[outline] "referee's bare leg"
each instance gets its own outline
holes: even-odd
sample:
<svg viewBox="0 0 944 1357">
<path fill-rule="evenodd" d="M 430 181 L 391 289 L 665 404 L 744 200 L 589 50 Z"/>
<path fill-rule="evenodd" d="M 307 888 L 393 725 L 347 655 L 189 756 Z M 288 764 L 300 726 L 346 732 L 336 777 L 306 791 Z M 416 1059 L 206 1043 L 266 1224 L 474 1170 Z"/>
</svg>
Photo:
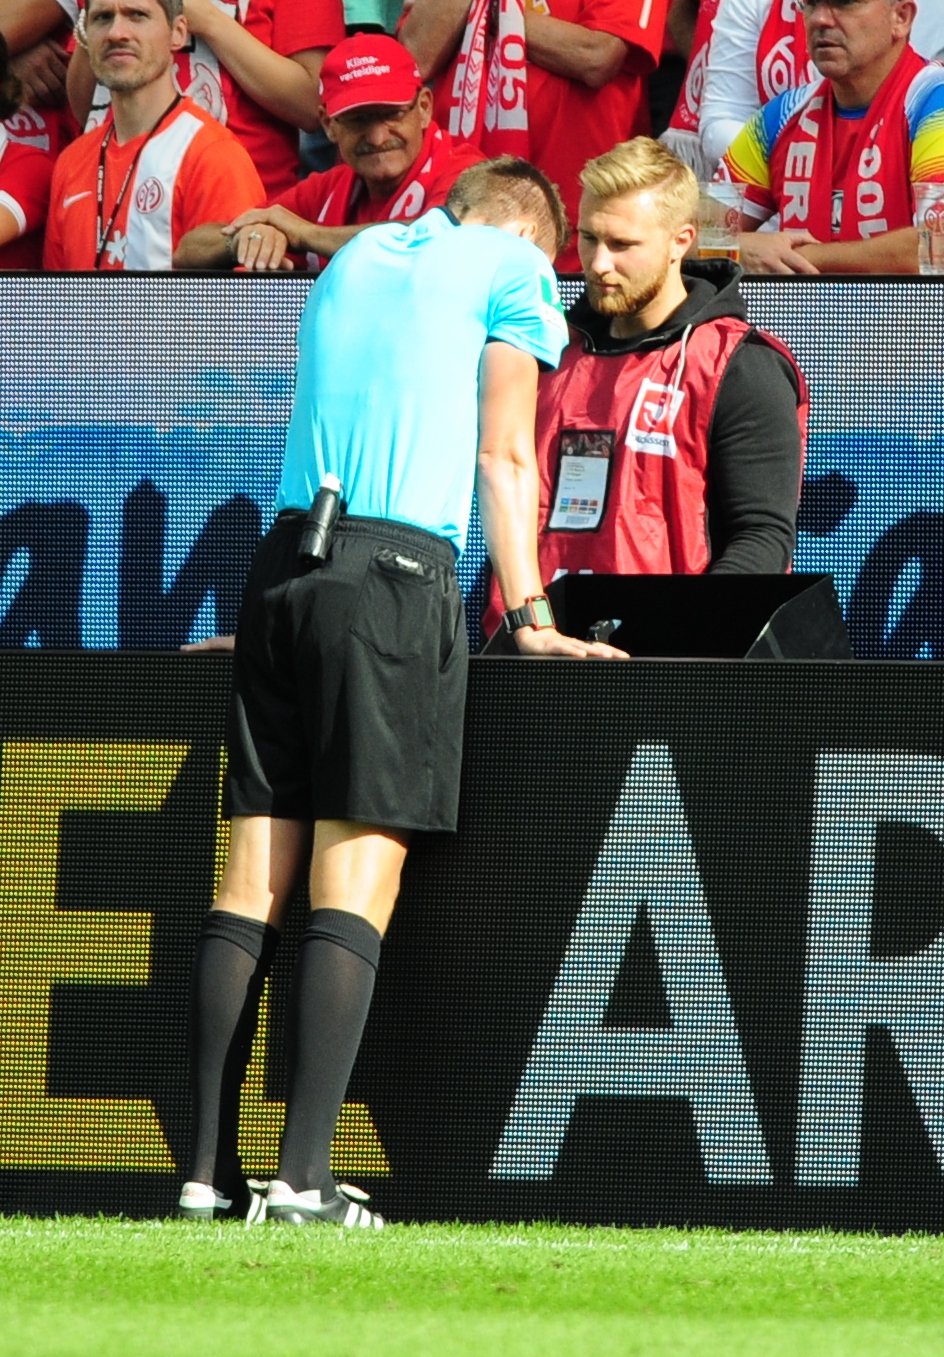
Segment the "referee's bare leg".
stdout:
<svg viewBox="0 0 944 1357">
<path fill-rule="evenodd" d="M 386 931 L 399 892 L 401 875 L 409 844 L 409 833 L 349 821 L 321 820 L 316 823 L 310 877 L 310 897 L 312 910 L 326 908 L 346 910 L 365 919 L 383 936 Z"/>
<path fill-rule="evenodd" d="M 231 844 L 218 895 L 212 909 L 229 912 L 280 929 L 285 908 L 311 852 L 312 827 L 310 822 L 256 816 L 252 817 L 234 817 L 231 823 Z"/>
<path fill-rule="evenodd" d="M 351 821 L 322 820 L 315 823 L 313 850 L 311 822 L 260 817 L 233 817 L 230 850 L 214 909 L 228 911 L 280 929 L 284 912 L 309 853 L 311 857 L 309 888 L 312 909 L 340 909 L 366 919 L 383 937 L 399 893 L 401 873 L 409 845 L 409 833 Z"/>
</svg>

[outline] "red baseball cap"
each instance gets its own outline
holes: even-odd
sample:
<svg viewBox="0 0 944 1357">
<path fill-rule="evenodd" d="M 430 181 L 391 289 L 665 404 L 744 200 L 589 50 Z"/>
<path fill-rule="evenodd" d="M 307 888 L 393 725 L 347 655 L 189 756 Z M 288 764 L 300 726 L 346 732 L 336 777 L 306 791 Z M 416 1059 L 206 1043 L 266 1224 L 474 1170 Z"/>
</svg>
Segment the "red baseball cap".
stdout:
<svg viewBox="0 0 944 1357">
<path fill-rule="evenodd" d="M 319 93 L 328 116 L 334 117 L 356 108 L 371 105 L 407 106 L 413 102 L 424 83 L 413 56 L 401 43 L 389 36 L 359 33 L 338 43 L 326 56 L 321 69 Z"/>
</svg>

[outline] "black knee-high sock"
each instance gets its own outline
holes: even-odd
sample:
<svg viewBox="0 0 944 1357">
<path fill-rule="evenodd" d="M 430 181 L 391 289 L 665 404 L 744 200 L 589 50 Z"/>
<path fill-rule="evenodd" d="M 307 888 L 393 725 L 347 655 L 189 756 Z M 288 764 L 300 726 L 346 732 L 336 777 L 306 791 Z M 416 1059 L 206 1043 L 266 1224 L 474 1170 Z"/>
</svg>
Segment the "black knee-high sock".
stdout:
<svg viewBox="0 0 944 1357">
<path fill-rule="evenodd" d="M 280 936 L 277 930 L 258 921 L 215 909 L 204 920 L 193 966 L 190 1009 L 191 1082 L 194 1118 L 190 1180 L 211 1184 L 227 1194 L 237 1189 L 243 1179 L 237 1147 L 240 1092 L 250 1058 L 262 990 Z"/>
<path fill-rule="evenodd" d="M 329 1165 L 329 1154 L 337 1120 L 358 1050 L 371 1000 L 381 945 L 381 934 L 363 918 L 338 909 L 314 910 L 303 936 L 296 962 L 288 1016 L 289 1085 L 286 1121 L 280 1156 L 279 1177 L 297 1191 L 316 1189 L 332 1194 L 335 1183 Z"/>
</svg>

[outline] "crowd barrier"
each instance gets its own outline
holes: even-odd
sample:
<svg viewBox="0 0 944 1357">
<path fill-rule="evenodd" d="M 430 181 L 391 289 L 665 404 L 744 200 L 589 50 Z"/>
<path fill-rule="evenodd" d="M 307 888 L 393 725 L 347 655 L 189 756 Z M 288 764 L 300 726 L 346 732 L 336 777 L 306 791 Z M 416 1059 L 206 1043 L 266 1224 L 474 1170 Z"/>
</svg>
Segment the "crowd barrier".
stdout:
<svg viewBox="0 0 944 1357">
<path fill-rule="evenodd" d="M 335 1144 L 335 1167 L 394 1218 L 842 1228 L 941 1229 L 944 1190 L 944 670 L 918 662 L 639 661 L 622 666 L 476 658 L 471 666 L 460 833 L 417 844 L 384 952 L 375 1000 Z M 187 1165 L 186 990 L 192 947 L 225 853 L 226 831 L 217 814 L 228 659 L 224 656 L 1 651 L 0 665 L 0 1211 L 169 1213 Z M 304 906 L 299 898 L 266 1003 L 243 1106 L 245 1164 L 262 1177 L 273 1174 L 284 1084 L 280 1039 L 288 966 Z"/>
<path fill-rule="evenodd" d="M 0 375 L 0 647 L 175 647 L 185 641 L 232 628 L 249 555 L 271 512 L 293 384 L 295 330 L 312 279 L 303 276 L 81 275 L 29 276 L 0 274 L 0 309 L 8 317 Z M 940 411 L 944 286 L 939 279 L 749 279 L 743 284 L 749 316 L 791 345 L 808 377 L 812 395 L 810 435 L 795 568 L 833 575 L 857 656 L 868 658 L 940 658 L 944 652 L 944 536 L 944 417 Z M 460 572 L 475 645 L 482 598 L 484 547 L 477 521 Z"/>
</svg>

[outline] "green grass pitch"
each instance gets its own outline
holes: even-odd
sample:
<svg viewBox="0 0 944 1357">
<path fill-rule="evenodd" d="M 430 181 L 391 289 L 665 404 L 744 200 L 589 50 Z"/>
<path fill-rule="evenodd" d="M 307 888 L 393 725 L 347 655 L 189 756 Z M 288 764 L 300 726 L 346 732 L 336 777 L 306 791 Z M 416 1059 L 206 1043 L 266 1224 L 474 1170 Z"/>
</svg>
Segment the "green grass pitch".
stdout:
<svg viewBox="0 0 944 1357">
<path fill-rule="evenodd" d="M 936 1237 L 601 1229 L 543 1226 L 400 1225 L 379 1233 L 353 1233 L 322 1226 L 305 1228 L 79 1218 L 0 1218 L 0 1353 L 28 1357 L 157 1357 L 276 1357 L 451 1357 L 571 1356 L 688 1357 L 895 1357 L 899 1354 L 944 1354 L 944 1241 Z"/>
</svg>

